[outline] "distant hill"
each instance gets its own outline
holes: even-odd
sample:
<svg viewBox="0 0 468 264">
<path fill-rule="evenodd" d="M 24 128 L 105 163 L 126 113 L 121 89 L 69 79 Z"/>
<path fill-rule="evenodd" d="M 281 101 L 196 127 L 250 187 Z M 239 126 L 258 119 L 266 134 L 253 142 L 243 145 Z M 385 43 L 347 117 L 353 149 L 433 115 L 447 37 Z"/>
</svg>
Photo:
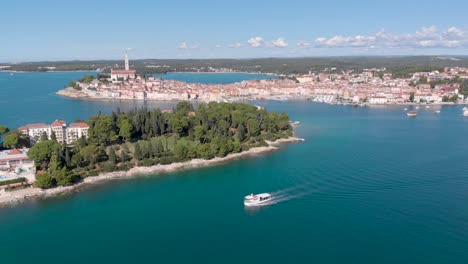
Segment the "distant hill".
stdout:
<svg viewBox="0 0 468 264">
<path fill-rule="evenodd" d="M 351 69 L 359 72 L 367 68 L 380 68 L 384 67 L 391 72 L 398 71 L 404 68 L 418 67 L 422 66 L 427 67 L 434 67 L 457 66 L 468 67 L 468 56 L 381 56 L 377 57 L 317 57 L 295 58 L 268 58 L 246 59 L 156 59 L 130 60 L 131 67 L 135 69 L 141 74 L 162 73 L 177 71 L 185 72 L 191 72 L 196 71 L 205 72 L 212 71 L 212 69 L 228 69 L 236 71 L 251 72 L 273 73 L 278 74 L 304 74 L 310 71 L 315 72 L 327 70 L 337 72 Z M 96 61 L 57 61 L 29 62 L 10 64 L 1 64 L 11 66 L 8 70 L 21 71 L 88 71 L 101 70 L 108 73 L 112 68 L 123 68 L 124 60 L 98 60 Z"/>
</svg>

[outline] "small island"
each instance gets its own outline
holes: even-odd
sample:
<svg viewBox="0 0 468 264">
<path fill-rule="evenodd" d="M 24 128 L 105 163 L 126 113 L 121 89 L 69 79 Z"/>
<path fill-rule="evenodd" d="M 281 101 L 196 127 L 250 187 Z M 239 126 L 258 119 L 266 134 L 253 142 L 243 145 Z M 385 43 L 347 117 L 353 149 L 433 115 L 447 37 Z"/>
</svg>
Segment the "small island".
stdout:
<svg viewBox="0 0 468 264">
<path fill-rule="evenodd" d="M 31 138 L 17 130 L 6 133 L 4 146 L 12 149 L 8 154 L 22 147 L 36 171 L 33 189 L 23 182 L 17 190 L 18 185 L 3 188 L 0 192 L 0 204 L 20 200 L 29 197 L 51 195 L 75 189 L 83 184 L 108 179 L 172 170 L 180 168 L 195 167 L 216 163 L 247 154 L 269 151 L 276 148 L 273 143 L 301 141 L 293 136 L 293 124 L 286 113 L 269 112 L 260 107 L 239 103 L 215 103 L 202 104 L 196 109 L 188 101 L 181 101 L 172 110 L 160 110 L 136 109 L 129 112 L 116 111 L 109 115 L 92 116 L 89 120 L 79 122 L 89 125 L 88 131 L 75 141 L 69 143 L 54 132 L 49 137 L 45 131 L 40 138 Z M 34 144 L 28 149 L 24 148 L 27 143 Z"/>
</svg>

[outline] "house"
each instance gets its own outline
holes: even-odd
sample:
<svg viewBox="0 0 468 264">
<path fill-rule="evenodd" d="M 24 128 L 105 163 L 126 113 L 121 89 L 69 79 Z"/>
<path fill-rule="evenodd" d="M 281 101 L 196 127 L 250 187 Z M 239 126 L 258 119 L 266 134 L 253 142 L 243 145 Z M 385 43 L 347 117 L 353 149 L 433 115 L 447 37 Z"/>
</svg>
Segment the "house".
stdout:
<svg viewBox="0 0 468 264">
<path fill-rule="evenodd" d="M 32 164 L 33 162 L 28 158 L 27 154 L 29 150 L 29 149 L 25 148 L 23 149 L 16 149 L 10 150 L 0 151 L 0 167 L 7 167 L 26 164 Z"/>
</svg>

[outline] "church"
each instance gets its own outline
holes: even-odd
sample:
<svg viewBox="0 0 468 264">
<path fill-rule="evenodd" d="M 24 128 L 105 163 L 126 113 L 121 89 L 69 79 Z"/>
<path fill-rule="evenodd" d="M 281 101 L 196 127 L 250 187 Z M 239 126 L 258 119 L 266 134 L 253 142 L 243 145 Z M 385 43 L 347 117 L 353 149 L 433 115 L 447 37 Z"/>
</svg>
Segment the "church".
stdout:
<svg viewBox="0 0 468 264">
<path fill-rule="evenodd" d="M 112 69 L 111 72 L 111 80 L 114 81 L 126 81 L 129 79 L 134 79 L 136 76 L 136 71 L 134 70 L 130 70 L 129 68 L 129 64 L 128 53 L 126 50 L 125 57 L 125 69 L 123 70 L 116 70 Z"/>
</svg>

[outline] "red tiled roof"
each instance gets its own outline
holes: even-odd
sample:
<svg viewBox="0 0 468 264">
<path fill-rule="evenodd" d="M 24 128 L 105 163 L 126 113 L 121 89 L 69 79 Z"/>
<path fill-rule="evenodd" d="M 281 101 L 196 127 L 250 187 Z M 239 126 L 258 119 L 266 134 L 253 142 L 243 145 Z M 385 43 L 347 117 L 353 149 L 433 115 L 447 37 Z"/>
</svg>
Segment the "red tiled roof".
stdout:
<svg viewBox="0 0 468 264">
<path fill-rule="evenodd" d="M 24 130 L 32 128 L 42 127 L 46 127 L 50 126 L 44 123 L 35 123 L 31 124 L 28 124 L 17 129 L 22 130 Z"/>
<path fill-rule="evenodd" d="M 78 127 L 85 128 L 89 128 L 89 125 L 87 123 L 83 122 L 74 122 L 76 123 L 72 123 L 68 126 L 71 127 Z"/>
<path fill-rule="evenodd" d="M 10 151 L 6 154 L 11 155 L 23 154 L 21 153 L 23 152 L 17 149 L 14 149 Z"/>
<path fill-rule="evenodd" d="M 66 122 L 63 120 L 56 120 L 50 125 L 53 127 L 61 126 L 66 125 Z"/>
</svg>

